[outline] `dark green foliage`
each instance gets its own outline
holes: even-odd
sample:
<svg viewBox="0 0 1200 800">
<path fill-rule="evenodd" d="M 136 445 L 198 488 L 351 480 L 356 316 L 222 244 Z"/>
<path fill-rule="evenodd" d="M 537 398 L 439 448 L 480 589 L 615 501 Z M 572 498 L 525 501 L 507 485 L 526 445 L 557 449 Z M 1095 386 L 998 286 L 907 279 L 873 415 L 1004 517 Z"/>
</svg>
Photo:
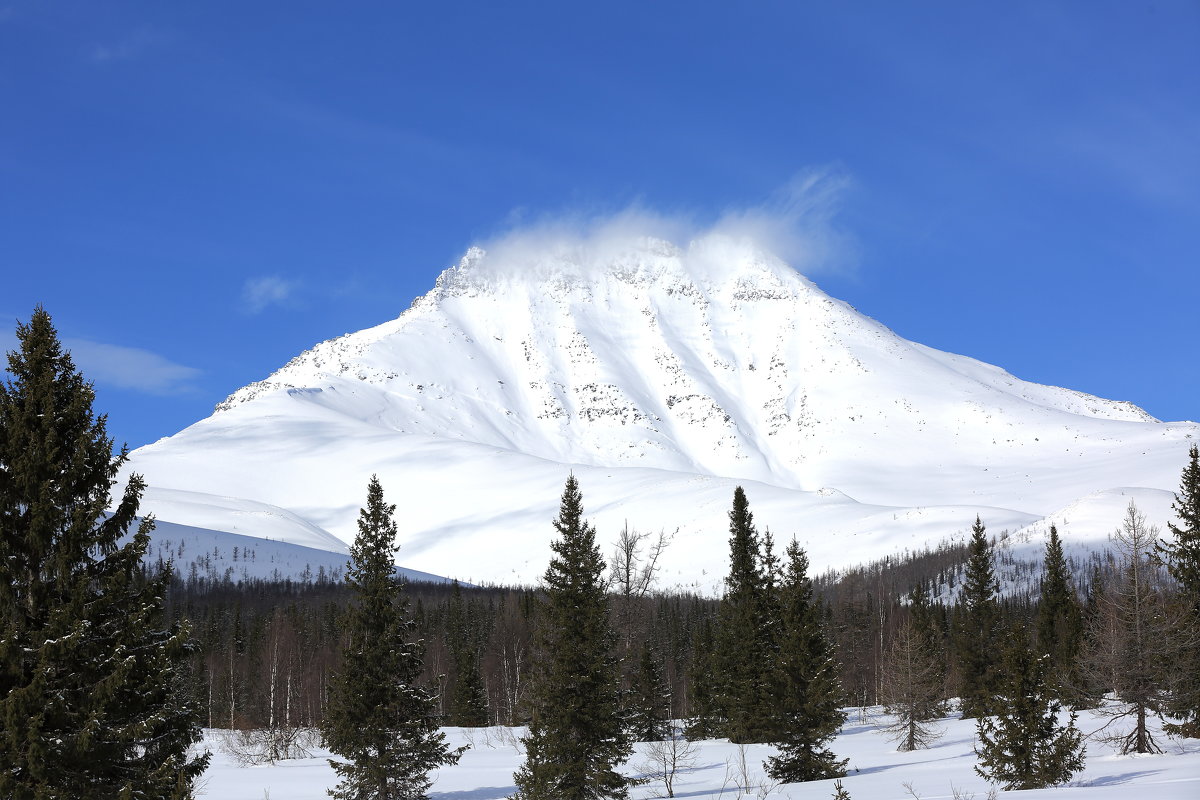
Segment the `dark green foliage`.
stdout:
<svg viewBox="0 0 1200 800">
<path fill-rule="evenodd" d="M 834 787 L 834 791 L 832 796 L 833 800 L 851 800 L 851 796 L 848 791 L 844 786 L 840 779 L 835 781 Z"/>
<path fill-rule="evenodd" d="M 1024 643 L 1022 632 L 1014 631 L 1011 637 L 1014 643 L 1010 648 L 1004 665 L 1001 688 L 995 702 L 996 716 L 981 717 L 977 724 L 979 764 L 974 768 L 979 775 L 1007 790 L 1035 789 L 1063 784 L 1083 768 L 1085 752 L 1080 731 L 1075 726 L 1076 716 L 1073 710 L 1066 725 L 1059 723 L 1060 705 L 1046 675 L 1049 657 L 1034 655 Z"/>
<path fill-rule="evenodd" d="M 964 718 L 980 717 L 988 714 L 996 683 L 999 614 L 998 587 L 993 568 L 992 549 L 987 539 L 984 525 L 978 517 L 973 527 L 961 597 L 959 601 L 961 612 L 956 637 L 962 711 Z"/>
<path fill-rule="evenodd" d="M 762 548 L 743 488 L 736 487 L 730 513 L 730 571 L 725 582 L 726 591 L 719 608 L 714 660 L 713 699 L 722 733 L 735 743 L 765 742 L 771 738 L 769 717 L 762 712 L 771 706 L 770 675 L 773 661 L 772 620 L 769 614 L 768 580 L 774 579 L 764 574 Z"/>
<path fill-rule="evenodd" d="M 722 729 L 722 720 L 716 705 L 716 693 L 714 685 L 715 638 L 711 617 L 705 616 L 694 639 L 689 673 L 690 695 L 690 712 L 685 732 L 688 739 L 694 741 L 718 737 Z"/>
<path fill-rule="evenodd" d="M 455 667 L 454 679 L 451 683 L 448 724 L 467 727 L 479 727 L 488 725 L 488 703 L 480 665 L 479 647 L 472 633 L 468 610 L 463 601 L 461 588 L 455 580 L 448 610 L 447 637 L 450 651 Z"/>
<path fill-rule="evenodd" d="M 0 798 L 186 798 L 209 757 L 189 758 L 188 747 L 201 738 L 194 706 L 184 691 L 183 667 L 189 651 L 186 627 L 164 625 L 165 574 L 142 578 L 140 561 L 148 545 L 152 521 L 144 520 L 124 545 L 119 542 L 135 520 L 144 484 L 139 476 L 132 476 L 114 513 L 104 518 L 115 476 L 127 457 L 124 450 L 114 457 L 104 418 L 93 415 L 94 392 L 62 349 L 48 314 L 38 307 L 27 325 L 18 325 L 19 350 L 8 355 L 9 380 L 0 390 Z"/>
<path fill-rule="evenodd" d="M 532 718 L 525 743 L 526 762 L 514 777 L 520 800 L 587 800 L 628 797 L 628 780 L 615 769 L 633 751 L 622 730 L 617 666 L 612 653 L 614 640 L 608 621 L 608 602 L 602 577 L 605 569 L 592 526 L 583 520 L 582 498 L 574 475 L 568 477 L 554 526 L 559 536 L 551 545 L 554 554 L 544 579 L 545 598 L 538 623 L 540 653 L 531 702 Z"/>
<path fill-rule="evenodd" d="M 1182 473 L 1179 493 L 1175 495 L 1173 510 L 1180 523 L 1168 522 L 1168 529 L 1174 540 L 1159 542 L 1159 551 L 1171 576 L 1178 584 L 1180 605 L 1174 638 L 1178 650 L 1173 655 L 1174 677 L 1168 702 L 1168 711 L 1183 722 L 1166 726 L 1168 733 L 1200 738 L 1200 450 L 1193 444 L 1189 451 L 1189 460 Z"/>
<path fill-rule="evenodd" d="M 1047 679 L 1059 698 L 1076 708 L 1083 702 L 1082 683 L 1079 668 L 1083 638 L 1082 609 L 1075 592 L 1056 527 L 1051 525 L 1045 553 L 1037 623 L 1037 652 L 1047 657 Z"/>
<path fill-rule="evenodd" d="M 839 707 L 842 695 L 832 646 L 822 630 L 820 610 L 814 600 L 812 584 L 807 575 L 808 561 L 804 550 L 794 541 L 787 547 L 785 573 L 780 593 L 780 627 L 776 668 L 772 678 L 776 707 L 772 722 L 774 729 L 773 742 L 780 752 L 767 760 L 767 770 L 772 779 L 788 783 L 844 776 L 846 760 L 837 760 L 825 746 L 835 737 L 846 717 Z"/>
<path fill-rule="evenodd" d="M 663 741 L 670 733 L 669 721 L 671 706 L 670 688 L 666 685 L 661 664 L 652 647 L 647 641 L 642 648 L 635 681 L 630 697 L 628 720 L 628 733 L 631 740 L 637 742 Z"/>
<path fill-rule="evenodd" d="M 347 760 L 330 762 L 342 781 L 329 793 L 340 800 L 416 800 L 426 798 L 432 768 L 456 763 L 462 751 L 450 750 L 435 720 L 435 695 L 416 683 L 423 667 L 420 643 L 408 641 L 412 625 L 402 585 L 393 574 L 396 528 L 393 518 L 395 506 L 385 504 L 380 483 L 374 475 L 369 483 L 367 505 L 360 511 L 357 536 L 353 545 L 346 581 L 357 596 L 342 620 L 348 640 L 341 668 L 331 681 L 329 701 L 322 724 L 322 736 L 329 750 Z"/>
</svg>

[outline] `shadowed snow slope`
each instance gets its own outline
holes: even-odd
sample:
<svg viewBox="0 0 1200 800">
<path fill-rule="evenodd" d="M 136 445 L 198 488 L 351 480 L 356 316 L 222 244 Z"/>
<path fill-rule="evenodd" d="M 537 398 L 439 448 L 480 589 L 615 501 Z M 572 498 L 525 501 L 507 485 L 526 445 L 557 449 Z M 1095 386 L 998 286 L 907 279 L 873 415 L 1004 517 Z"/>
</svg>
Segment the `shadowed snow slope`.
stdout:
<svg viewBox="0 0 1200 800">
<path fill-rule="evenodd" d="M 581 245 L 514 262 L 473 249 L 396 320 L 319 344 L 264 380 L 235 391 L 209 418 L 134 453 L 131 466 L 155 488 L 215 494 L 226 508 L 244 498 L 285 509 L 302 522 L 349 541 L 370 474 L 377 473 L 397 510 L 405 565 L 473 580 L 532 580 L 544 570 L 556 504 L 567 472 L 574 469 L 604 541 L 626 520 L 639 529 L 681 528 L 666 561 L 671 582 L 711 587 L 724 571 L 727 510 L 734 485 L 745 485 L 759 524 L 770 526 L 777 540 L 798 536 L 818 568 L 843 565 L 955 535 L 981 514 L 992 530 L 1017 530 L 1094 492 L 1127 486 L 1173 489 L 1198 426 L 1157 421 L 1134 405 L 1023 381 L 994 366 L 909 342 L 822 291 L 780 261 L 742 242 L 710 235 L 683 248 L 653 239 L 632 240 L 598 254 Z M 175 501 L 158 516 L 186 524 L 211 512 Z M 1120 517 L 1089 533 L 1102 541 Z"/>
</svg>

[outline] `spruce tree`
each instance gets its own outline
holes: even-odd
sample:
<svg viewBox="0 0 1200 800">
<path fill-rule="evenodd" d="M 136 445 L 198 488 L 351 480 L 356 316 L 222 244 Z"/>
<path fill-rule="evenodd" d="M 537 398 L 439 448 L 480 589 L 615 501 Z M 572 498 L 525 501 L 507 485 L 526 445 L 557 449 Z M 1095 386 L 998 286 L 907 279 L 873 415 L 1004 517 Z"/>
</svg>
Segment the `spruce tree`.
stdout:
<svg viewBox="0 0 1200 800">
<path fill-rule="evenodd" d="M 773 779 L 789 783 L 844 776 L 846 760 L 838 760 L 826 746 L 836 735 L 846 717 L 839 707 L 842 693 L 832 646 L 822 629 L 820 610 L 814 601 L 812 584 L 807 575 L 808 561 L 804 551 L 794 539 L 787 547 L 785 573 L 781 589 L 779 646 L 773 681 L 776 706 L 773 742 L 780 752 L 766 761 L 767 772 Z"/>
<path fill-rule="evenodd" d="M 1083 701 L 1079 668 L 1083 638 L 1082 609 L 1074 590 L 1056 527 L 1052 523 L 1046 545 L 1036 628 L 1037 652 L 1047 657 L 1048 680 L 1060 699 L 1076 707 Z"/>
<path fill-rule="evenodd" d="M 328 749 L 343 759 L 329 762 L 342 780 L 329 793 L 339 800 L 424 800 L 432 781 L 428 773 L 435 768 L 456 763 L 462 751 L 450 749 L 436 722 L 435 694 L 418 684 L 423 660 L 421 644 L 410 640 L 413 627 L 403 586 L 394 573 L 395 534 L 394 505 L 386 504 L 378 477 L 371 476 L 366 506 L 359 512 L 358 533 L 351 548 L 346 583 L 356 596 L 342 620 L 347 639 L 340 671 L 333 676 L 321 733 Z"/>
<path fill-rule="evenodd" d="M 188 748 L 200 739 L 197 709 L 185 689 L 185 666 L 190 648 L 186 628 L 163 623 L 167 570 L 143 579 L 141 561 L 147 551 L 152 520 L 146 517 L 122 545 L 121 540 L 135 521 L 145 482 L 132 475 L 113 513 L 105 516 L 117 472 L 128 458 L 124 448 L 115 456 L 104 416 L 93 415 L 94 392 L 62 348 L 48 313 L 40 307 L 16 330 L 20 349 L 7 355 L 10 378 L 0 389 L 0 797 L 18 800 L 53 798 L 190 798 L 194 780 L 207 767 L 208 756 L 190 757 Z"/>
<path fill-rule="evenodd" d="M 460 584 L 455 579 L 447 616 L 447 640 L 454 665 L 454 678 L 450 687 L 448 723 L 452 725 L 468 727 L 479 727 L 488 725 L 489 718 L 486 691 L 479 663 L 479 647 L 471 625 L 470 614 L 463 600 Z"/>
<path fill-rule="evenodd" d="M 636 742 L 653 742 L 665 740 L 671 731 L 669 724 L 671 704 L 670 689 L 666 684 L 661 663 L 649 642 L 644 642 L 638 663 L 638 669 L 630 696 L 628 726 L 629 739 Z"/>
<path fill-rule="evenodd" d="M 1200 738 L 1200 450 L 1193 444 L 1189 451 L 1189 458 L 1181 477 L 1180 489 L 1172 506 L 1179 523 L 1167 522 L 1172 539 L 1159 542 L 1159 553 L 1165 562 L 1169 573 L 1176 582 L 1181 606 L 1173 638 L 1177 650 L 1171 659 L 1174 674 L 1167 707 L 1169 712 L 1183 722 L 1167 724 L 1164 728 L 1171 734 Z"/>
<path fill-rule="evenodd" d="M 1035 789 L 1064 784 L 1083 768 L 1085 753 L 1082 736 L 1075 724 L 1077 715 L 1071 710 L 1067 724 L 1060 724 L 1059 717 L 1060 705 L 1054 689 L 1047 681 L 1048 656 L 1035 656 L 1025 643 L 1021 632 L 1014 631 L 1004 667 L 1002 683 L 994 703 L 996 716 L 979 717 L 977 728 L 979 764 L 974 769 L 979 775 L 1007 790 Z"/>
<path fill-rule="evenodd" d="M 693 639 L 688 685 L 690 689 L 689 706 L 690 713 L 685 728 L 685 736 L 693 741 L 718 737 L 723 729 L 723 719 L 717 706 L 714 665 L 715 636 L 711 617 L 706 615 Z"/>
<path fill-rule="evenodd" d="M 989 713 L 991 700 L 996 686 L 998 629 L 1000 614 L 998 599 L 998 585 L 994 574 L 992 552 L 983 523 L 977 518 L 973 527 L 960 603 L 961 611 L 956 638 L 962 712 L 964 718 L 980 717 Z"/>
<path fill-rule="evenodd" d="M 582 495 L 573 474 L 567 480 L 554 528 L 559 536 L 551 544 L 554 555 L 544 578 L 544 596 L 538 620 L 539 661 L 531 698 L 532 720 L 525 740 L 526 762 L 514 776 L 519 800 L 592 800 L 627 797 L 629 781 L 615 769 L 633 752 L 622 729 L 617 664 L 612 652 L 615 642 L 608 620 L 608 602 L 603 577 L 605 569 L 592 526 L 583 519 Z"/>
<path fill-rule="evenodd" d="M 732 508 L 729 514 L 730 571 L 725 582 L 725 594 L 719 606 L 714 663 L 713 694 L 723 734 L 735 743 L 763 742 L 770 738 L 770 719 L 763 716 L 762 710 L 769 705 L 769 679 L 773 661 L 769 633 L 767 582 L 762 563 L 762 547 L 744 491 L 740 486 L 735 489 Z"/>
</svg>

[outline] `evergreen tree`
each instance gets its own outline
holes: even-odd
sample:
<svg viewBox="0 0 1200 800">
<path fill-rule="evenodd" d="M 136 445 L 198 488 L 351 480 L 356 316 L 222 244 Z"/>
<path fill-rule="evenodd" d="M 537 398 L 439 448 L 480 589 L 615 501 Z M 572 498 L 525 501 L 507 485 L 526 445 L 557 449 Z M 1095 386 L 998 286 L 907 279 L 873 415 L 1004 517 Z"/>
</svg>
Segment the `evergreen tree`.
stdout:
<svg viewBox="0 0 1200 800">
<path fill-rule="evenodd" d="M 1085 752 L 1081 733 L 1075 726 L 1076 714 L 1071 710 L 1067 725 L 1062 725 L 1059 720 L 1060 703 L 1055 697 L 1056 692 L 1046 679 L 1049 656 L 1035 656 L 1024 642 L 1021 632 L 1014 631 L 1012 637 L 1014 643 L 1007 656 L 1000 692 L 994 703 L 998 715 L 978 718 L 977 728 L 979 764 L 974 768 L 979 775 L 1007 790 L 1035 789 L 1063 784 L 1083 768 Z"/>
<path fill-rule="evenodd" d="M 767 772 L 773 779 L 789 783 L 844 776 L 846 760 L 839 760 L 825 747 L 836 735 L 847 715 L 839 709 L 842 693 L 832 646 L 822 630 L 820 609 L 815 605 L 811 580 L 807 577 L 808 561 L 804 550 L 793 540 L 787 548 L 785 574 L 781 591 L 781 627 L 776 671 L 773 677 L 776 705 L 773 742 L 780 752 L 766 761 Z"/>
<path fill-rule="evenodd" d="M 723 720 L 716 705 L 714 662 L 715 637 L 711 618 L 706 614 L 695 636 L 692 648 L 688 684 L 690 688 L 690 712 L 685 731 L 687 738 L 693 741 L 718 737 L 723 727 Z"/>
<path fill-rule="evenodd" d="M 969 546 L 969 555 L 960 600 L 961 612 L 956 638 L 963 718 L 981 717 L 988 713 L 996 682 L 996 667 L 999 617 L 998 586 L 994 573 L 991 547 L 987 539 L 984 525 L 977 516 Z"/>
<path fill-rule="evenodd" d="M 1194 443 L 1189 450 L 1189 460 L 1182 473 L 1180 491 L 1175 496 L 1173 509 L 1180 524 L 1168 521 L 1168 528 L 1173 540 L 1159 542 L 1159 551 L 1171 576 L 1177 583 L 1181 606 L 1172 639 L 1178 647 L 1171 660 L 1175 674 L 1168 704 L 1169 712 L 1183 721 L 1178 724 L 1168 724 L 1165 728 L 1171 734 L 1200 738 L 1200 451 Z"/>
<path fill-rule="evenodd" d="M 762 567 L 762 549 L 745 493 L 740 486 L 735 489 L 732 509 L 729 513 L 730 525 L 730 571 L 725 582 L 726 591 L 719 608 L 714 661 L 714 705 L 721 720 L 722 733 L 734 743 L 764 742 L 770 738 L 770 721 L 761 711 L 770 705 L 769 682 L 772 661 L 769 634 L 767 580 Z"/>
<path fill-rule="evenodd" d="M 7 355 L 10 379 L 0 389 L 0 796 L 14 800 L 87 797 L 191 798 L 193 782 L 207 766 L 208 756 L 189 757 L 189 747 L 201 738 L 196 707 L 184 689 L 183 669 L 190 650 L 186 628 L 163 623 L 167 571 L 143 580 L 141 562 L 148 548 L 152 519 L 144 518 L 126 544 L 119 543 L 135 520 L 145 482 L 132 475 L 113 514 L 105 516 L 117 472 L 128 458 L 124 448 L 114 456 L 104 417 L 93 415 L 94 393 L 61 346 L 49 315 L 40 307 L 16 330 L 20 349 Z"/>
<path fill-rule="evenodd" d="M 670 733 L 669 723 L 671 704 L 670 690 L 665 681 L 661 664 L 649 642 L 645 642 L 642 647 L 637 674 L 631 695 L 628 724 L 629 739 L 636 742 L 654 742 L 664 740 Z"/>
<path fill-rule="evenodd" d="M 612 653 L 614 640 L 608 621 L 608 603 L 603 576 L 605 569 L 592 526 L 583 519 L 582 497 L 575 476 L 568 477 L 554 528 L 559 536 L 551 545 L 554 554 L 544 579 L 544 599 L 538 624 L 540 662 L 533 690 L 531 723 L 525 740 L 526 762 L 514 776 L 519 800 L 591 800 L 628 797 L 628 780 L 615 769 L 633 751 L 622 730 L 617 665 Z"/>
<path fill-rule="evenodd" d="M 462 596 L 461 587 L 455 579 L 447 615 L 447 638 L 455 670 L 449 698 L 449 724 L 467 727 L 487 726 L 489 720 L 487 695 L 479 663 L 479 649 Z"/>
<path fill-rule="evenodd" d="M 1052 523 L 1046 546 L 1036 629 L 1037 652 L 1047 657 L 1048 680 L 1059 698 L 1077 707 L 1083 699 L 1080 689 L 1079 665 L 1083 638 L 1082 610 L 1072 583 L 1056 527 Z"/>
<path fill-rule="evenodd" d="M 340 800 L 424 800 L 431 783 L 429 772 L 439 766 L 456 763 L 462 751 L 450 749 L 437 725 L 434 693 L 417 684 L 423 663 L 421 643 L 408 641 L 413 626 L 402 584 L 396 579 L 394 565 L 396 527 L 393 517 L 396 506 L 386 504 L 378 477 L 371 476 L 366 506 L 360 511 L 357 535 L 351 549 L 346 581 L 356 598 L 345 614 L 344 627 L 348 639 L 341 670 L 333 676 L 321 732 L 327 748 L 346 761 L 329 761 L 342 780 L 329 794 Z"/>
</svg>

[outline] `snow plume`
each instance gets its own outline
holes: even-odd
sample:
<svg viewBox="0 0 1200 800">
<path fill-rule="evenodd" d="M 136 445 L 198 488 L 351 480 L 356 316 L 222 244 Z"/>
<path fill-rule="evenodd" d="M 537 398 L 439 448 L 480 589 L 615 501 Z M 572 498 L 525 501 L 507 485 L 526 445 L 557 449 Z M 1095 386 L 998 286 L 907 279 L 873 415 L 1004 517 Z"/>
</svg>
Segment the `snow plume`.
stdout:
<svg viewBox="0 0 1200 800">
<path fill-rule="evenodd" d="M 645 263 L 647 257 L 677 261 L 690 273 L 711 273 L 748 260 L 789 266 L 805 274 L 853 270 L 856 251 L 851 237 L 835 224 L 836 210 L 851 181 L 845 174 L 829 168 L 801 173 L 759 205 L 728 209 L 714 218 L 694 213 L 664 213 L 637 203 L 614 213 L 567 213 L 519 225 L 476 244 L 461 263 L 476 276 L 521 276 L 575 272 L 583 274 Z"/>
</svg>

